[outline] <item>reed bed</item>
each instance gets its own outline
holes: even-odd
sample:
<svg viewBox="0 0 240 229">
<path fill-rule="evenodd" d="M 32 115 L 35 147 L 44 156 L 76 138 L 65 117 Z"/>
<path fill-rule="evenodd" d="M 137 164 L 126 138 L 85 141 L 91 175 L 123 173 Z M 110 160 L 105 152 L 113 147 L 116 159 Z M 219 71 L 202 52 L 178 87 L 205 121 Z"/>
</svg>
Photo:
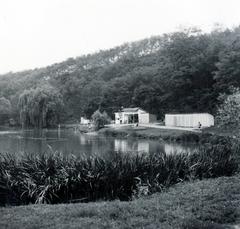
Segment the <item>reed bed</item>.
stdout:
<svg viewBox="0 0 240 229">
<path fill-rule="evenodd" d="M 112 200 L 116 199 L 125 200 L 130 200 L 143 194 L 149 194 L 161 191 L 166 188 L 179 182 L 197 179 L 209 178 L 223 176 L 230 176 L 238 171 L 238 164 L 237 156 L 239 151 L 237 146 L 229 143 L 223 142 L 224 143 L 205 146 L 190 154 L 183 153 L 177 154 L 168 154 L 161 153 L 153 155 L 146 154 L 126 153 L 121 153 L 113 152 L 111 158 L 105 158 L 97 156 L 89 157 L 64 156 L 60 153 L 47 153 L 39 155 L 29 154 L 24 154 L 20 156 L 12 155 L 0 155 L 0 204 L 4 206 L 9 205 L 14 205 L 38 203 L 47 203 L 51 204 L 77 202 L 85 202 L 101 200 Z"/>
</svg>

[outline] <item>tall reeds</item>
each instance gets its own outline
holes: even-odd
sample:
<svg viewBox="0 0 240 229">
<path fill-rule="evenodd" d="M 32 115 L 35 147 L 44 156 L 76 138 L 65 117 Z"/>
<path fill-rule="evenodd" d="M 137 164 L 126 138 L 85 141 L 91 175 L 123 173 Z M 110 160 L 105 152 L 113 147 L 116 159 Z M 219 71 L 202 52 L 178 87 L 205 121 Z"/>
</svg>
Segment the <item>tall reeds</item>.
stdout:
<svg viewBox="0 0 240 229">
<path fill-rule="evenodd" d="M 126 153 L 119 153 L 113 152 L 111 158 L 93 157 L 88 157 L 64 156 L 60 153 L 47 153 L 40 155 L 29 155 L 25 154 L 21 156 L 0 155 L 0 205 L 10 205 L 36 203 L 56 203 L 83 202 L 102 200 L 111 200 L 115 199 L 126 200 L 130 200 L 141 192 L 141 187 L 146 187 L 148 193 L 160 191 L 165 188 L 182 181 L 223 176 L 229 176 L 235 173 L 238 169 L 238 161 L 236 156 L 238 152 L 238 148 L 226 143 L 202 147 L 197 151 L 190 154 L 183 153 L 179 154 L 171 154 L 167 155 L 162 153 L 153 155 L 146 154 Z"/>
</svg>

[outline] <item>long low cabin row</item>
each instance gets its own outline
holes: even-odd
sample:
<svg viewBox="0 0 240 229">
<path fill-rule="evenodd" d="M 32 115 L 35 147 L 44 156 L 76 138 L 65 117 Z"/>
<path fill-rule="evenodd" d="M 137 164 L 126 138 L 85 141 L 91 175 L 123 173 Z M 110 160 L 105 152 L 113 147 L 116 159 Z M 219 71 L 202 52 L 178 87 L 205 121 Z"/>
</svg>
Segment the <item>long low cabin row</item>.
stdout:
<svg viewBox="0 0 240 229">
<path fill-rule="evenodd" d="M 185 127 L 198 128 L 200 124 L 201 126 L 202 127 L 207 127 L 214 126 L 214 118 L 211 114 L 205 113 L 196 113 L 194 114 L 166 114 L 165 117 L 165 124 L 166 126 L 177 127 Z"/>
</svg>

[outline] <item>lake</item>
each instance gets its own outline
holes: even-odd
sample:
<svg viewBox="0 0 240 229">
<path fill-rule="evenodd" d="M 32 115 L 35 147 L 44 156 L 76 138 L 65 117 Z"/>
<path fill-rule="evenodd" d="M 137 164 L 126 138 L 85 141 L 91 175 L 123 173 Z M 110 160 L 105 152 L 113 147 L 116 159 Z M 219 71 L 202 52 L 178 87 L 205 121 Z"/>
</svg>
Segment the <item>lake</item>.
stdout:
<svg viewBox="0 0 240 229">
<path fill-rule="evenodd" d="M 123 152 L 146 152 L 151 154 L 161 152 L 166 152 L 166 154 L 184 152 L 190 152 L 197 148 L 197 146 L 192 144 L 185 144 L 167 143 L 162 141 L 130 138 L 132 139 L 126 139 L 114 137 L 108 137 L 101 135 L 82 134 L 78 132 L 74 132 L 73 130 L 63 130 L 60 132 L 57 130 L 43 130 L 39 131 L 29 130 L 21 131 L 23 130 L 12 130 L 10 131 L 0 131 L 0 153 L 16 153 L 20 152 L 35 153 L 40 153 L 53 151 L 53 152 L 57 151 L 65 154 L 86 155 L 92 155 L 97 154 L 102 156 L 109 155 L 114 151 Z"/>
</svg>

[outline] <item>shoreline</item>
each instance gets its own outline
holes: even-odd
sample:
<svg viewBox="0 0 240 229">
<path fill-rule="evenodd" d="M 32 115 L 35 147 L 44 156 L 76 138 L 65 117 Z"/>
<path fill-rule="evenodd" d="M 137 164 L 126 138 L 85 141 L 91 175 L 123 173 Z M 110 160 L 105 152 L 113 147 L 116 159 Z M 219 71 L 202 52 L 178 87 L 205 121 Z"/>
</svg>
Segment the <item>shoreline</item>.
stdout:
<svg viewBox="0 0 240 229">
<path fill-rule="evenodd" d="M 200 132 L 194 131 L 190 131 L 178 129 L 157 128 L 149 127 L 145 127 L 141 126 L 137 127 L 129 126 L 125 126 L 123 127 L 115 128 L 111 127 L 107 127 L 103 128 L 98 131 L 99 134 L 103 134 L 107 136 L 126 138 L 132 138 L 130 137 L 142 139 L 157 140 L 165 141 L 182 142 L 199 142 L 204 135 L 207 135 Z"/>
</svg>

